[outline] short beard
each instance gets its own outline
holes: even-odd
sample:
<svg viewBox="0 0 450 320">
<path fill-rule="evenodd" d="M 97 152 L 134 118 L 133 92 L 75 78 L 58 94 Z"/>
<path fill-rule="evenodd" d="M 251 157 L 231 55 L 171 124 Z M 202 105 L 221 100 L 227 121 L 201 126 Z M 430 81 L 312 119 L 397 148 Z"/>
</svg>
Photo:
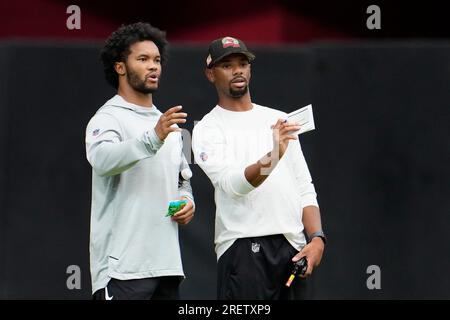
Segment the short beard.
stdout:
<svg viewBox="0 0 450 320">
<path fill-rule="evenodd" d="M 151 94 L 155 92 L 159 88 L 148 88 L 145 83 L 145 81 L 140 80 L 137 74 L 128 67 L 127 68 L 127 80 L 130 86 L 135 90 L 141 93 L 146 94 Z"/>
<path fill-rule="evenodd" d="M 245 87 L 239 90 L 235 90 L 231 88 L 230 87 L 230 91 L 229 91 L 232 98 L 239 98 L 245 95 L 248 91 L 248 86 L 245 86 Z"/>
</svg>

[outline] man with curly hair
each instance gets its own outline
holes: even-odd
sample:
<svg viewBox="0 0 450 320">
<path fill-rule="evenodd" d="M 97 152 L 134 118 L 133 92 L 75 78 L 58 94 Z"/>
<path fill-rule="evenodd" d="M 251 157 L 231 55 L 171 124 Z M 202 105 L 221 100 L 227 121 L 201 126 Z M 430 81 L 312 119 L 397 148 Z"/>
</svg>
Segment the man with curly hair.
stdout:
<svg viewBox="0 0 450 320">
<path fill-rule="evenodd" d="M 182 137 L 178 125 L 186 122 L 187 113 L 181 112 L 182 106 L 174 106 L 162 114 L 153 103 L 152 94 L 159 88 L 162 66 L 166 59 L 167 43 L 165 33 L 147 23 L 140 22 L 121 27 L 108 38 L 101 52 L 101 58 L 106 79 L 117 90 L 117 94 L 105 103 L 90 120 L 86 130 L 86 148 L 87 158 L 92 167 L 92 187 L 90 257 L 93 299 L 179 299 L 179 283 L 184 277 L 178 235 L 178 224 L 184 225 L 190 222 L 194 214 L 194 201 L 189 180 L 192 175 L 182 150 Z M 169 201 L 183 200 L 184 206 L 174 216 L 167 216 Z"/>
</svg>

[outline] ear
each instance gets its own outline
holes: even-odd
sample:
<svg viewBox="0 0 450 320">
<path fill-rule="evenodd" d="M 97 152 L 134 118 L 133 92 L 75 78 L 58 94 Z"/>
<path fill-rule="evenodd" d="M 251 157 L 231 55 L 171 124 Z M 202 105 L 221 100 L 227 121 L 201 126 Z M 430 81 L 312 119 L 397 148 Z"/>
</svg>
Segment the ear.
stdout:
<svg viewBox="0 0 450 320">
<path fill-rule="evenodd" d="M 207 78 L 209 82 L 214 83 L 215 81 L 215 80 L 212 68 L 206 68 L 205 71 L 205 75 Z"/>
<path fill-rule="evenodd" d="M 126 67 L 124 62 L 116 62 L 114 66 L 115 71 L 117 72 L 119 76 L 124 76 L 126 73 Z"/>
</svg>

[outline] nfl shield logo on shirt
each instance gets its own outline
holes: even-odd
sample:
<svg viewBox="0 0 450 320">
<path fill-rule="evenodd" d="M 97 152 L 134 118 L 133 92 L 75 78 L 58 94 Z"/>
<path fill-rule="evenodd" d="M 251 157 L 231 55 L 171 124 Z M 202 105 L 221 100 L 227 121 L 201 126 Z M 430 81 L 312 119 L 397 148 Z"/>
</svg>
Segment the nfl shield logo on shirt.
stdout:
<svg viewBox="0 0 450 320">
<path fill-rule="evenodd" d="M 252 250 L 254 253 L 258 253 L 260 250 L 260 244 L 258 243 L 252 243 Z"/>
</svg>

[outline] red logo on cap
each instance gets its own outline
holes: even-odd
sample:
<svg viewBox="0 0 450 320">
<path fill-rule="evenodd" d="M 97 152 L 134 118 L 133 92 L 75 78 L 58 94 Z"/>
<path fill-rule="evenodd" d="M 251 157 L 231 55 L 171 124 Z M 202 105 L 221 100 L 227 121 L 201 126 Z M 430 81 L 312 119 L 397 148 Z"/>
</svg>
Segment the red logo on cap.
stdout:
<svg viewBox="0 0 450 320">
<path fill-rule="evenodd" d="M 232 47 L 240 47 L 239 42 L 237 39 L 230 37 L 226 37 L 222 39 L 223 48 Z"/>
</svg>

